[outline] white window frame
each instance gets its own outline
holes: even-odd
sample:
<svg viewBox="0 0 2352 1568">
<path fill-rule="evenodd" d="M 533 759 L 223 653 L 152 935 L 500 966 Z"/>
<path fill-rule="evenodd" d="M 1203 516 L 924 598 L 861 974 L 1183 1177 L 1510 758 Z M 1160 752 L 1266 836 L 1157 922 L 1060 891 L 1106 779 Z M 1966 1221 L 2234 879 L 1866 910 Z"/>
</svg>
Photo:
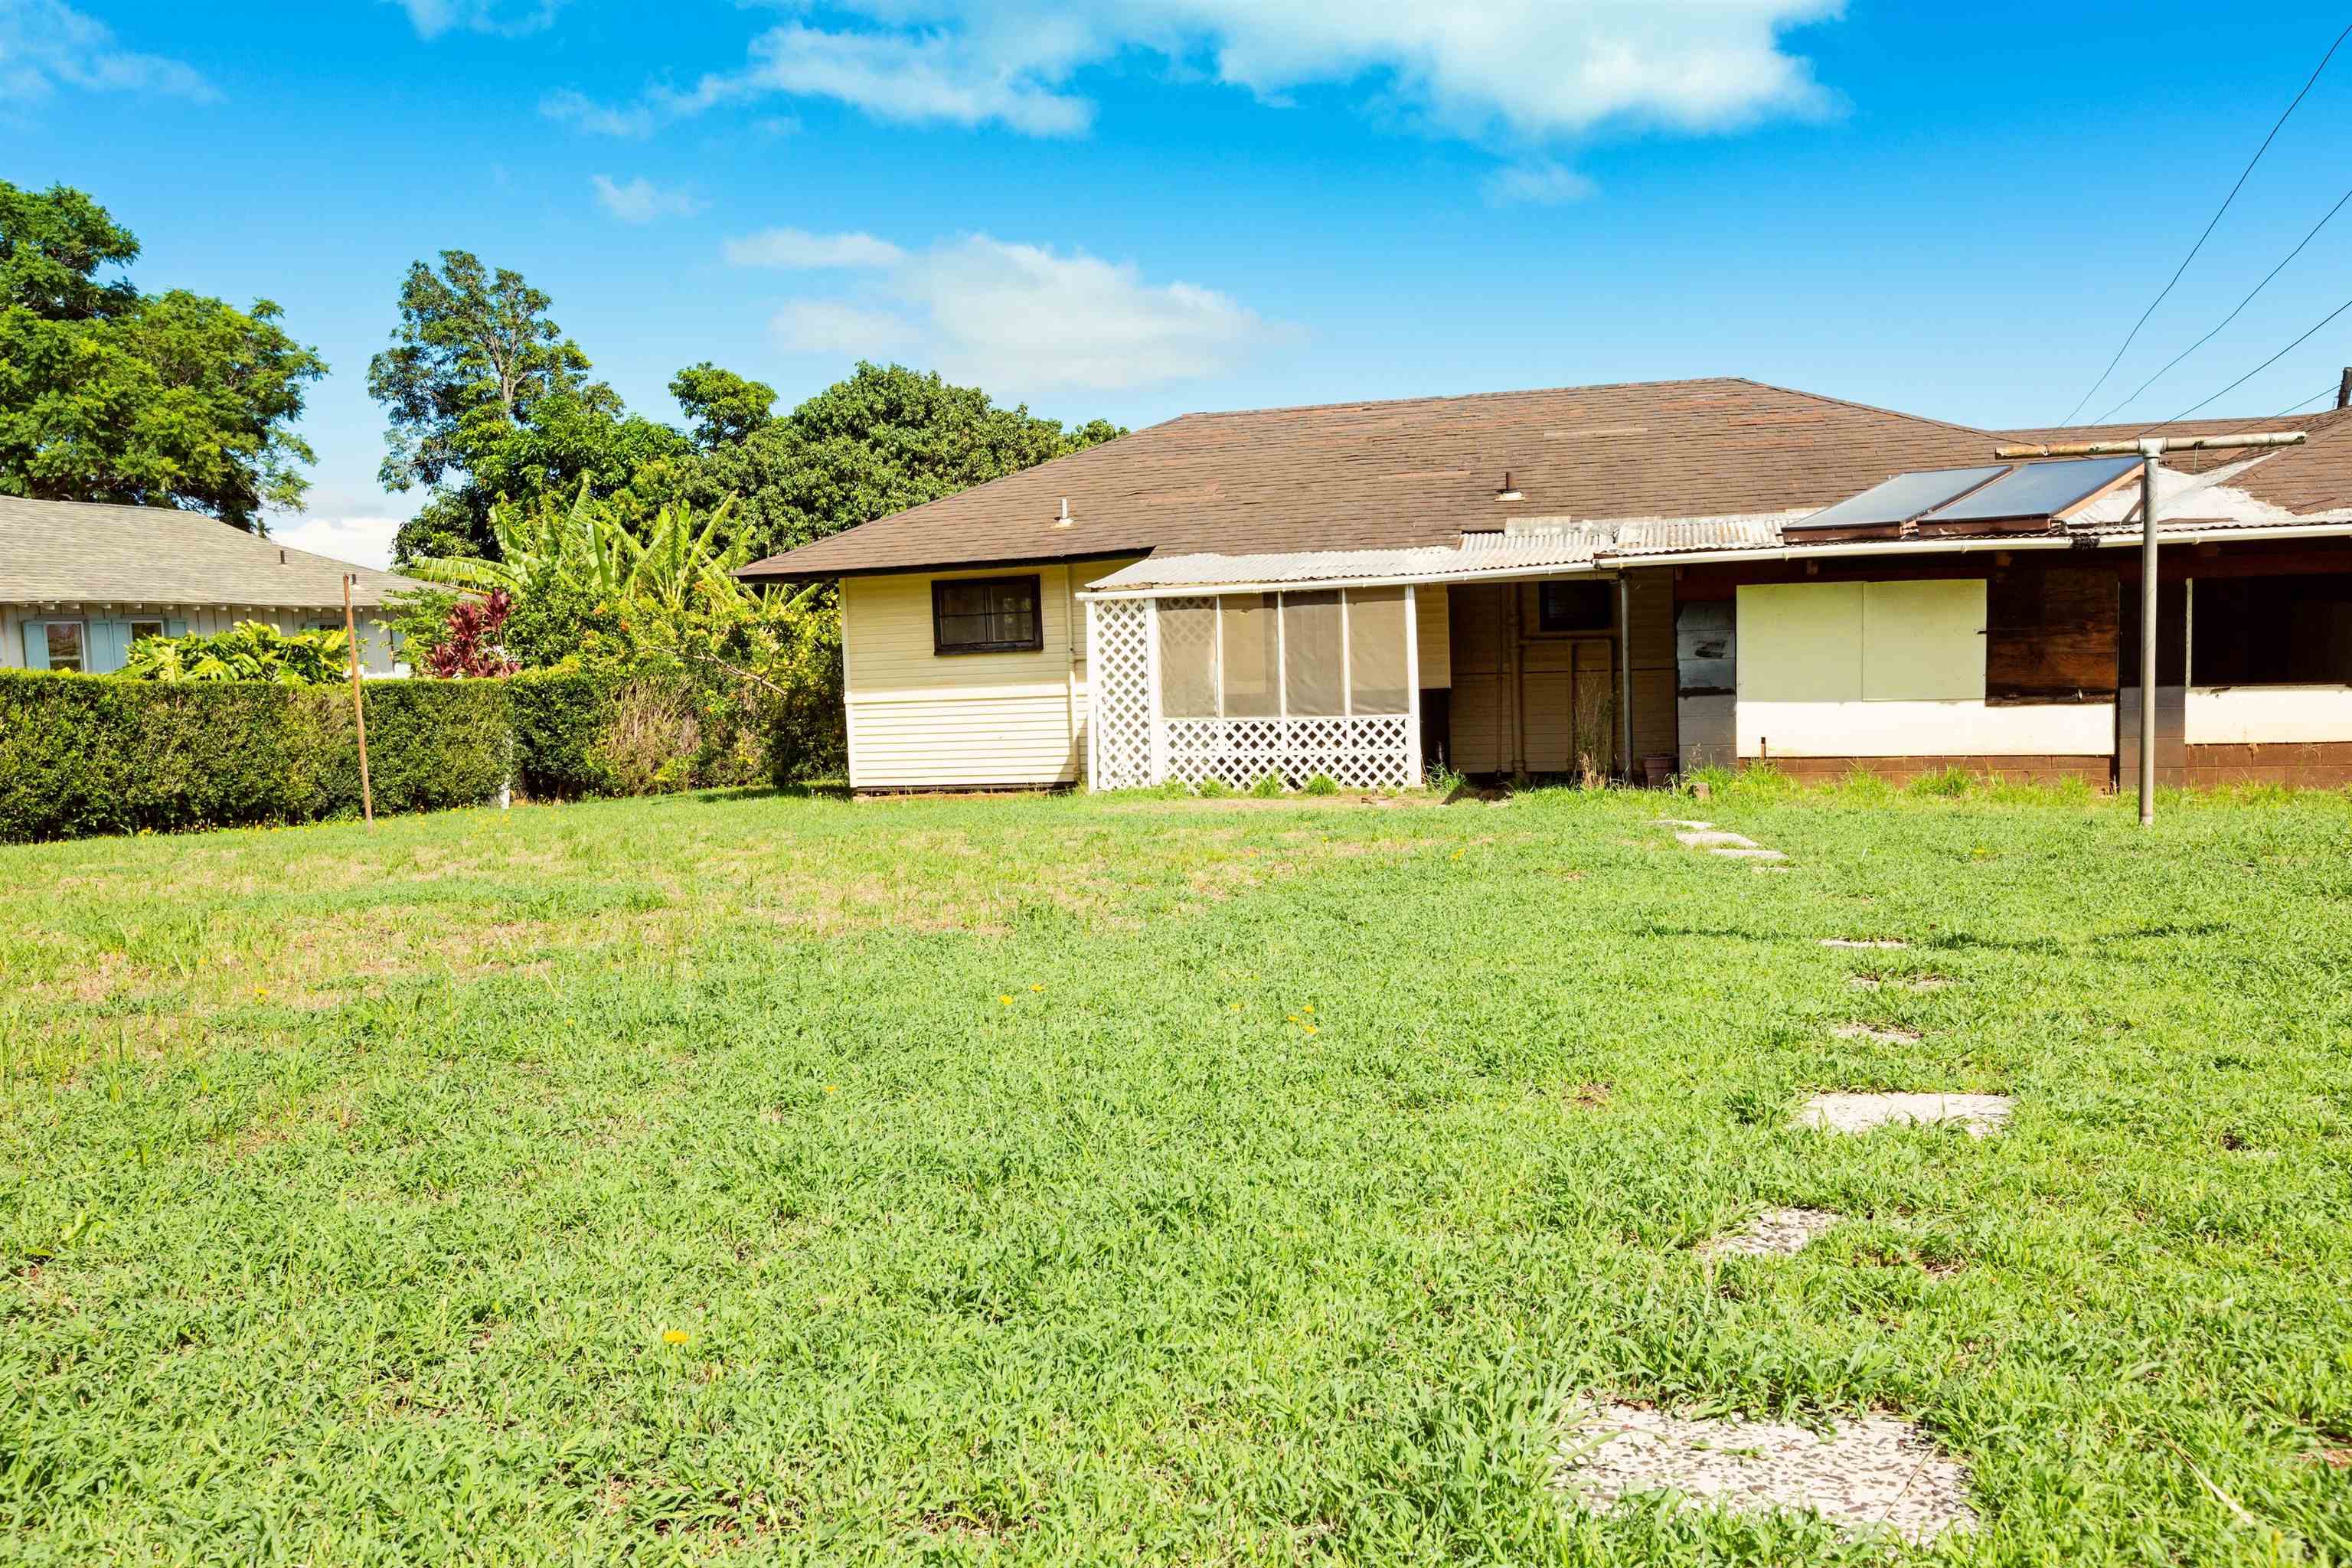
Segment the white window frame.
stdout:
<svg viewBox="0 0 2352 1568">
<path fill-rule="evenodd" d="M 44 616 L 37 618 L 44 629 L 44 637 L 46 641 L 56 627 L 70 627 L 74 629 L 78 652 L 69 672 L 88 673 L 90 658 L 89 623 L 86 618 L 51 618 Z M 57 660 L 53 642 L 48 642 L 47 668 L 54 670 L 61 668 Z"/>
</svg>

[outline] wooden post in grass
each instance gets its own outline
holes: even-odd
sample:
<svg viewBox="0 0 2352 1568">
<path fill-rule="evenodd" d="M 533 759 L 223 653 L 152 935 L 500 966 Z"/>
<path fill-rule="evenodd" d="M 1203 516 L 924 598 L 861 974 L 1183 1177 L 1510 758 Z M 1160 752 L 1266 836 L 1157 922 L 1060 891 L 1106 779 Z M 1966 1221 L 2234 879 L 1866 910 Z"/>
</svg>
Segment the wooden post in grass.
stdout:
<svg viewBox="0 0 2352 1568">
<path fill-rule="evenodd" d="M 2158 568 L 2160 529 L 2156 488 L 2158 458 L 2168 452 L 2189 450 L 2242 450 L 2299 445 L 2306 438 L 2302 431 L 2178 438 L 2145 437 L 2124 440 L 1997 447 L 1994 457 L 2005 459 L 2135 455 L 2141 460 L 2141 591 L 2137 790 L 2140 825 L 2145 828 L 2154 823 L 2157 639 Z M 2184 688 L 2191 673 L 2184 668 Z"/>
<path fill-rule="evenodd" d="M 342 579 L 343 605 L 346 621 L 348 666 L 356 731 L 364 819 L 367 826 L 373 828 L 372 786 L 367 751 L 361 674 L 352 598 L 353 574 L 346 573 Z"/>
</svg>

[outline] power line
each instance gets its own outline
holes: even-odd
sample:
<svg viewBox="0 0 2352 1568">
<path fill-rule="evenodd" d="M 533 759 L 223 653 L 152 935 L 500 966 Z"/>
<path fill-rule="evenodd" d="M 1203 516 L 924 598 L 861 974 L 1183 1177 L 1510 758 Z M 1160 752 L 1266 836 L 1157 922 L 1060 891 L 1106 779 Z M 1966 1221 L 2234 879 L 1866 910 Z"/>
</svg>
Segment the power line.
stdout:
<svg viewBox="0 0 2352 1568">
<path fill-rule="evenodd" d="M 2179 281 L 2220 222 L 2284 125 L 2309 92 L 2347 36 L 2352 37 L 2352 23 L 2333 42 L 2307 81 L 2281 115 L 2171 278 L 2142 314 L 2099 376 L 2061 423 L 2070 424 L 2116 367 L 2138 332 Z"/>
<path fill-rule="evenodd" d="M 2171 360 L 2130 394 L 2090 423 L 2102 424 L 2140 396 L 2168 372 L 2225 329 L 2310 242 L 2347 203 L 2352 203 L 2352 190 L 2348 190 L 2290 252 L 2212 329 Z"/>
<path fill-rule="evenodd" d="M 2261 363 L 2219 391 L 2150 429 L 2159 429 L 2168 425 L 2179 422 L 2242 384 L 2299 346 L 2347 310 L 2352 310 L 2352 299 L 2348 299 L 2317 323 Z"/>
</svg>

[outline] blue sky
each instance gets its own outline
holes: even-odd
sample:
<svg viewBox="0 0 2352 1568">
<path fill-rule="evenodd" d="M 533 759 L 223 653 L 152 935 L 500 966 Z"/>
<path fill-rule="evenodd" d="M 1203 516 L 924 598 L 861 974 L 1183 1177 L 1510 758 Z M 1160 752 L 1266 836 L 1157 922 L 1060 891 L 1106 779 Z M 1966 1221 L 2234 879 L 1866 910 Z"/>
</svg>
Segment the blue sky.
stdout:
<svg viewBox="0 0 2352 1568">
<path fill-rule="evenodd" d="M 935 367 L 1057 417 L 1143 424 L 1189 410 L 1733 373 L 1971 424 L 2055 422 L 2081 397 L 2347 17 L 2317 5 L 2080 5 L 2068 8 L 1798 0 L 858 0 L 837 5 L 697 0 L 313 0 L 301 4 L 0 0 L 0 178 L 89 190 L 142 237 L 142 285 L 274 299 L 332 366 L 304 427 L 320 452 L 310 516 L 274 524 L 297 542 L 373 562 L 419 497 L 380 490 L 381 417 L 363 388 L 407 262 L 454 247 L 524 273 L 631 405 L 672 417 L 665 383 L 677 367 L 709 358 L 804 397 L 866 356 Z M 2215 322 L 2350 186 L 2351 45 L 2280 135 L 2209 245 L 2084 416 L 2100 415 Z M 2228 384 L 2344 301 L 2347 210 L 2223 332 L 2122 412 L 2160 419 Z M 2352 358 L 2352 312 L 2210 410 L 2264 415 L 2320 392 Z"/>
</svg>

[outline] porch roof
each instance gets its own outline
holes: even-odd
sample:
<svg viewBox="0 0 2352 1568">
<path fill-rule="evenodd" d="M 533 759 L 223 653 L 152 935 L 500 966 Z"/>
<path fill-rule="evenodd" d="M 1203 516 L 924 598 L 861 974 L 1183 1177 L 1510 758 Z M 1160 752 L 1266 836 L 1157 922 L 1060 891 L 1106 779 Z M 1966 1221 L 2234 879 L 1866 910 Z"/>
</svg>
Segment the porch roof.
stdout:
<svg viewBox="0 0 2352 1568">
<path fill-rule="evenodd" d="M 1883 555 L 2095 547 L 2137 542 L 2138 488 L 2136 483 L 2102 496 L 2046 532 L 1808 542 L 1785 531 L 1814 510 L 1696 517 L 1643 517 L 1582 520 L 1551 517 L 1512 518 L 1499 530 L 1463 533 L 1455 545 L 1390 550 L 1308 551 L 1233 554 L 1193 552 L 1148 558 L 1089 583 L 1084 597 L 1158 596 L 1180 593 L 1421 583 L 1609 572 L 1624 565 L 1740 558 Z M 2229 482 L 2256 466 L 2243 461 L 2194 475 L 2158 468 L 2160 531 L 2167 539 L 2352 536 L 2352 508 L 2297 514 Z"/>
</svg>

